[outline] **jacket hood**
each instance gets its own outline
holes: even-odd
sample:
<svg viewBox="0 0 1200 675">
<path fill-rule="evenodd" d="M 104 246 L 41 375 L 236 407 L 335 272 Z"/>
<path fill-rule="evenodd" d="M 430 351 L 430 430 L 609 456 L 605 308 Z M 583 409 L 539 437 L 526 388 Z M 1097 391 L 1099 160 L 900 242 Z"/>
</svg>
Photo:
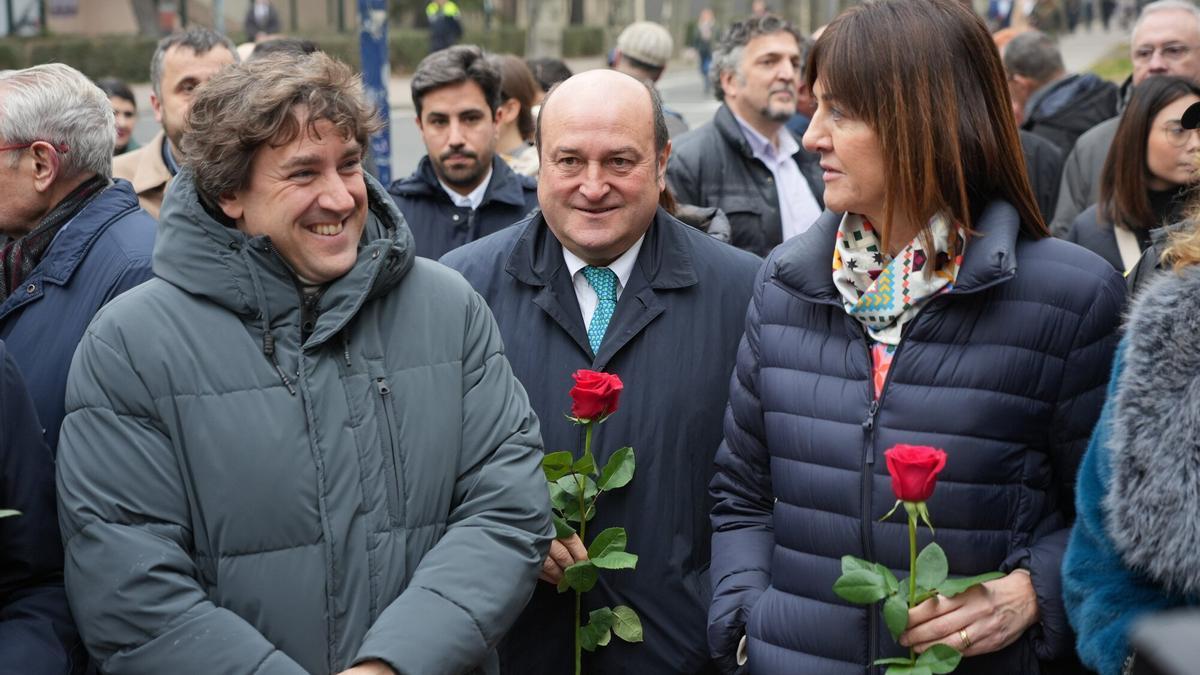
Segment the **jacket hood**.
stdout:
<svg viewBox="0 0 1200 675">
<path fill-rule="evenodd" d="M 1200 387 L 1200 269 L 1192 268 L 1182 276 L 1169 272 L 1159 274 L 1137 294 L 1126 331 L 1124 366 L 1118 377 L 1112 433 L 1108 448 L 1111 459 L 1111 483 L 1103 501 L 1108 533 L 1125 563 L 1171 591 L 1200 597 L 1200 512 L 1195 508 L 1200 500 L 1200 402 L 1196 397 Z"/>
<path fill-rule="evenodd" d="M 217 220 L 199 201 L 192 170 L 185 168 L 173 179 L 164 202 L 153 257 L 154 274 L 191 295 L 205 298 L 241 316 L 261 319 L 265 329 L 271 325 L 271 317 L 280 317 L 299 306 L 299 285 L 292 271 L 272 247 L 268 236 L 252 237 Z M 305 347 L 316 346 L 340 330 L 366 301 L 393 289 L 414 264 L 413 240 L 407 224 L 384 189 L 372 176 L 365 175 L 368 197 L 368 215 L 355 264 L 348 273 L 328 284 L 321 298 L 321 316 Z"/>
</svg>

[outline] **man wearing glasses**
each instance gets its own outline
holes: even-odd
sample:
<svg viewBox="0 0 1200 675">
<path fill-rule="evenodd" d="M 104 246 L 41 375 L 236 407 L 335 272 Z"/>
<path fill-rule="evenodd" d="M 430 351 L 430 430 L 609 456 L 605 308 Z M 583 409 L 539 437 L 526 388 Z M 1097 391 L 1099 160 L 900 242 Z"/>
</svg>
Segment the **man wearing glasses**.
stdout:
<svg viewBox="0 0 1200 675">
<path fill-rule="evenodd" d="M 1176 75 L 1200 84 L 1200 9 L 1191 0 L 1159 0 L 1144 7 L 1133 29 L 1130 45 L 1133 70 L 1131 77 L 1121 87 L 1121 107 L 1128 99 L 1132 88 L 1153 75 Z M 1079 137 L 1074 148 L 1065 161 L 1057 206 L 1051 228 L 1053 235 L 1063 236 L 1078 214 L 1099 200 L 1100 173 L 1120 120 L 1119 115 L 1097 125 Z"/>
<path fill-rule="evenodd" d="M 49 448 L 55 451 L 63 413 L 67 374 L 75 348 L 95 312 L 116 295 L 150 278 L 155 222 L 141 207 L 129 183 L 111 179 L 115 124 L 111 104 L 104 92 L 78 71 L 61 64 L 47 64 L 0 75 L 0 233 L 8 238 L 0 250 L 0 334 L 28 383 Z"/>
<path fill-rule="evenodd" d="M 14 443 L 14 429 L 33 428 L 37 436 L 4 450 L 16 464 L 0 467 L 0 474 L 22 465 L 21 474 L 6 476 L 39 493 L 46 503 L 52 501 L 52 452 L 56 450 L 64 408 L 66 380 L 73 353 L 94 313 L 108 300 L 149 278 L 155 227 L 153 219 L 141 209 L 129 183 L 110 179 L 115 123 L 109 98 L 84 75 L 60 63 L 0 74 L 0 272 L 0 335 L 33 395 L 33 409 L 25 419 L 7 421 L 5 440 Z M 61 580 L 63 556 L 49 503 L 49 523 L 27 503 L 0 503 L 0 508 L 19 508 L 27 512 L 5 527 L 10 535 L 34 525 L 51 533 L 28 531 L 25 542 L 34 548 L 9 550 L 0 560 L 0 568 L 9 567 L 0 578 L 0 596 L 7 597 L 0 615 L 0 652 L 14 672 L 61 673 L 82 672 L 87 659 L 71 617 Z"/>
</svg>

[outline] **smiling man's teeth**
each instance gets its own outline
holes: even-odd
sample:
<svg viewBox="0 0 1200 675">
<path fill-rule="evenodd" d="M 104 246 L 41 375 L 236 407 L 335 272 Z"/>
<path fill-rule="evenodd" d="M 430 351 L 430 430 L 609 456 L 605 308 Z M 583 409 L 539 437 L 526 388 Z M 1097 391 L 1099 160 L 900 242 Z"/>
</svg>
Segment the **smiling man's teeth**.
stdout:
<svg viewBox="0 0 1200 675">
<path fill-rule="evenodd" d="M 308 228 L 314 233 L 325 236 L 333 236 L 341 233 L 344 228 L 343 223 L 338 223 L 334 224 L 329 224 L 315 225 Z"/>
</svg>

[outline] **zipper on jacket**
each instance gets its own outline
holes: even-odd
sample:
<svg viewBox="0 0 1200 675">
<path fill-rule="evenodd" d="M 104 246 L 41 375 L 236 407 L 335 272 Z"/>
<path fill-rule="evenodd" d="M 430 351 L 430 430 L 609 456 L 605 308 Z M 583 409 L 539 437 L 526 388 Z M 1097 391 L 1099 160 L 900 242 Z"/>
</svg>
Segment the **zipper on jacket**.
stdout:
<svg viewBox="0 0 1200 675">
<path fill-rule="evenodd" d="M 399 452 L 396 443 L 394 422 L 390 402 L 392 391 L 385 377 L 377 377 L 374 382 L 379 398 L 382 416 L 379 421 L 385 428 L 386 443 L 383 449 L 384 468 L 389 518 L 393 526 L 399 525 L 400 516 L 400 501 L 399 472 L 396 463 Z"/>
</svg>

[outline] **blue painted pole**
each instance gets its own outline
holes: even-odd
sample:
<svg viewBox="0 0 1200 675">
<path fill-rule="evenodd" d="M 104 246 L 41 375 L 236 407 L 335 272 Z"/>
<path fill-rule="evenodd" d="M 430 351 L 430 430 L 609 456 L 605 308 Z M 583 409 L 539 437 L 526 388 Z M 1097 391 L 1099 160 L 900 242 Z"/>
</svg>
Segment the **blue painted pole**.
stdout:
<svg viewBox="0 0 1200 675">
<path fill-rule="evenodd" d="M 374 105 L 384 124 L 383 128 L 370 137 L 370 152 L 376 168 L 376 176 L 383 185 L 387 186 L 391 182 L 390 111 L 388 100 L 388 84 L 390 72 L 387 37 L 388 12 L 386 0 L 358 0 L 360 32 L 360 49 L 363 80 L 368 98 Z"/>
</svg>

